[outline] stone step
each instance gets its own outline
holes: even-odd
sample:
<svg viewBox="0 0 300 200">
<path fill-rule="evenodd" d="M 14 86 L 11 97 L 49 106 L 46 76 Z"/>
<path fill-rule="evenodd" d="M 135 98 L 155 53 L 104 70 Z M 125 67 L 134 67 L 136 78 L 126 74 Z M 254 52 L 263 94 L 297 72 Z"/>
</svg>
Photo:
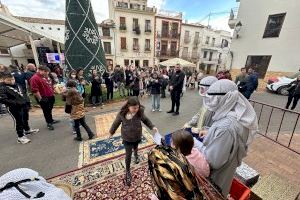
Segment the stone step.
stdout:
<svg viewBox="0 0 300 200">
<path fill-rule="evenodd" d="M 294 200 L 296 199 L 298 194 L 299 194 L 299 186 L 295 186 L 290 184 L 288 181 L 278 177 L 272 174 L 271 174 L 261 178 L 258 182 L 251 190 L 257 195 L 263 199 L 270 200 Z"/>
</svg>

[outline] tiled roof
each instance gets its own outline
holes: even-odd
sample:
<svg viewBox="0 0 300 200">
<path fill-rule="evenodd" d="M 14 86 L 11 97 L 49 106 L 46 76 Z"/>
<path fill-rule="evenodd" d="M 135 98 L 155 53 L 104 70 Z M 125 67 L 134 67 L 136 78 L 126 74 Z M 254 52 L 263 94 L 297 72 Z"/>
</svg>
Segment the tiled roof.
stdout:
<svg viewBox="0 0 300 200">
<path fill-rule="evenodd" d="M 49 19 L 39 18 L 25 17 L 17 16 L 13 16 L 16 18 L 22 21 L 29 23 L 33 23 L 46 24 L 61 25 L 65 25 L 65 20 Z M 104 21 L 100 24 L 96 24 L 100 27 L 112 27 L 115 25 L 109 24 L 106 19 L 105 21 Z M 105 23 L 106 21 L 107 23 Z"/>
<path fill-rule="evenodd" d="M 39 18 L 25 17 L 17 16 L 13 16 L 16 18 L 25 22 L 29 23 L 33 23 L 48 24 L 63 25 L 65 24 L 65 20 L 49 19 Z"/>
</svg>

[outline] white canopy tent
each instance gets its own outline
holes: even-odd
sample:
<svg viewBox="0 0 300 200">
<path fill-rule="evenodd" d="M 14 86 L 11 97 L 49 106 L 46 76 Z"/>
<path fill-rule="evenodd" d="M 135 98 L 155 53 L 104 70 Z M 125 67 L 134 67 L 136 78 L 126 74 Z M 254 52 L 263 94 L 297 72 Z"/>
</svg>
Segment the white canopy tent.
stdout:
<svg viewBox="0 0 300 200">
<path fill-rule="evenodd" d="M 52 40 L 57 42 L 58 48 L 60 50 L 59 45 L 60 47 L 59 43 L 64 44 L 64 38 L 61 38 L 55 37 L 47 33 L 37 29 L 31 26 L 26 25 L 24 22 L 12 16 L 8 15 L 5 13 L 0 12 L 0 48 L 8 48 L 22 44 L 26 43 L 30 43 L 32 47 L 34 58 L 37 65 L 39 65 L 37 53 L 36 48 L 33 41 L 45 37 Z"/>
<path fill-rule="evenodd" d="M 178 58 L 172 58 L 174 59 L 170 59 L 166 61 L 159 63 L 159 64 L 167 67 L 174 66 L 177 64 L 179 64 L 183 67 L 189 67 L 196 68 L 196 64 L 192 63 L 182 59 Z"/>
</svg>

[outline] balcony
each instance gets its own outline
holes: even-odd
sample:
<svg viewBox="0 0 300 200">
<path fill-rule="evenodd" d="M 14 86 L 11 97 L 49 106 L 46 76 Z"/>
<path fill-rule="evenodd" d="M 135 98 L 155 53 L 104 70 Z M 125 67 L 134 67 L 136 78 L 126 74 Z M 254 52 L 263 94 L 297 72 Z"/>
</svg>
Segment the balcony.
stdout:
<svg viewBox="0 0 300 200">
<path fill-rule="evenodd" d="M 115 6 L 116 10 L 124 10 L 128 11 L 137 12 L 150 13 L 155 14 L 157 10 L 155 7 L 151 7 L 141 6 L 140 4 L 136 4 L 132 3 L 131 4 L 124 2 L 116 2 Z"/>
<path fill-rule="evenodd" d="M 166 51 L 166 50 L 161 51 L 156 53 L 157 58 L 158 57 L 169 58 L 179 57 L 179 51 L 175 49 L 170 50 L 170 49 Z"/>
<path fill-rule="evenodd" d="M 135 45 L 133 45 L 133 51 L 139 51 L 140 49 L 139 45 L 137 44 Z"/>
<path fill-rule="evenodd" d="M 211 43 L 207 44 L 202 45 L 201 49 L 202 48 L 204 50 L 217 51 L 221 51 L 222 47 L 222 45 L 220 44 L 214 44 Z"/>
<path fill-rule="evenodd" d="M 189 44 L 191 40 L 191 36 L 184 36 L 184 43 L 188 44 L 188 42 Z"/>
<path fill-rule="evenodd" d="M 212 59 L 206 58 L 201 58 L 201 62 L 205 64 L 219 64 L 219 59 L 214 59 L 216 58 Z"/>
<path fill-rule="evenodd" d="M 151 47 L 149 46 L 145 46 L 145 52 L 151 52 Z"/>
<path fill-rule="evenodd" d="M 133 31 L 138 35 L 142 34 L 141 33 L 140 26 L 138 25 L 133 27 Z"/>
<path fill-rule="evenodd" d="M 119 29 L 121 31 L 126 31 L 127 29 L 126 24 L 120 24 Z"/>
<path fill-rule="evenodd" d="M 127 44 L 123 45 L 121 43 L 121 48 L 120 46 L 121 50 L 122 51 L 128 51 L 128 45 Z"/>
<path fill-rule="evenodd" d="M 179 52 L 175 49 L 174 50 L 170 50 L 170 57 L 178 57 L 179 56 Z"/>
<path fill-rule="evenodd" d="M 229 25 L 230 29 L 234 29 L 237 22 L 237 18 L 238 10 L 234 9 L 231 9 L 231 11 L 228 22 L 228 27 Z"/>
<path fill-rule="evenodd" d="M 145 27 L 145 33 L 151 34 L 152 30 L 151 32 L 151 27 L 147 27 L 146 29 Z"/>
</svg>

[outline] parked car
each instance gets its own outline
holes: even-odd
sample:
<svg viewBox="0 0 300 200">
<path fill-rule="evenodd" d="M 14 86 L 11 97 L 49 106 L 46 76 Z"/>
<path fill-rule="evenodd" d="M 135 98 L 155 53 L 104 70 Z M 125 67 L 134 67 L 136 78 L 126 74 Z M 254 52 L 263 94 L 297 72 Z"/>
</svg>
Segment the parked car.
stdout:
<svg viewBox="0 0 300 200">
<path fill-rule="evenodd" d="M 273 77 L 268 80 L 267 89 L 271 91 L 276 92 L 279 94 L 287 96 L 289 93 L 287 89 L 288 89 L 288 85 L 292 82 L 296 80 L 296 78 L 300 75 L 300 71 L 293 75 L 285 77 Z"/>
</svg>

